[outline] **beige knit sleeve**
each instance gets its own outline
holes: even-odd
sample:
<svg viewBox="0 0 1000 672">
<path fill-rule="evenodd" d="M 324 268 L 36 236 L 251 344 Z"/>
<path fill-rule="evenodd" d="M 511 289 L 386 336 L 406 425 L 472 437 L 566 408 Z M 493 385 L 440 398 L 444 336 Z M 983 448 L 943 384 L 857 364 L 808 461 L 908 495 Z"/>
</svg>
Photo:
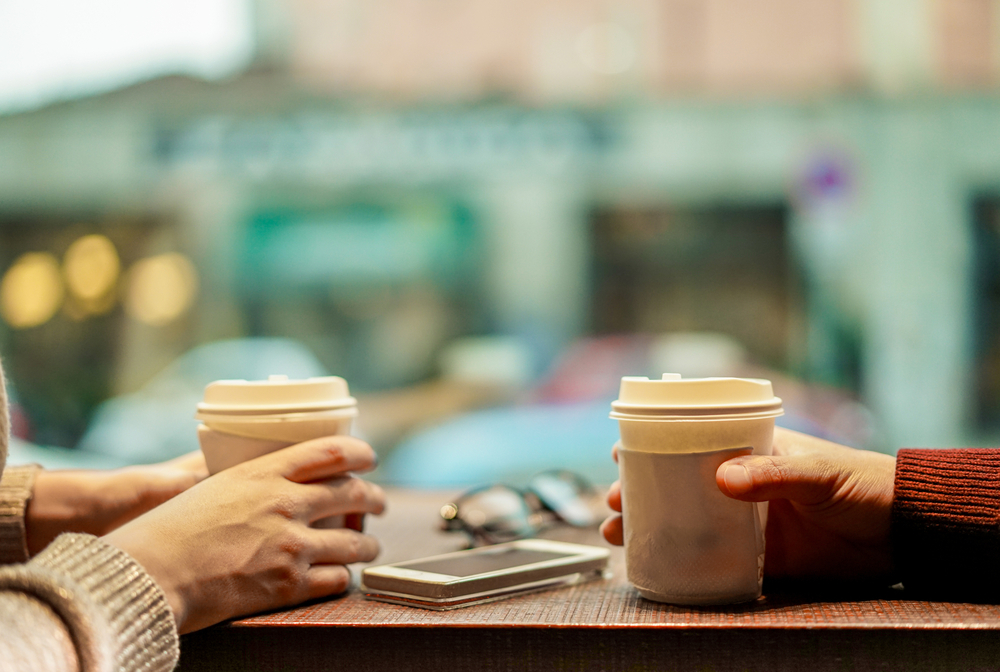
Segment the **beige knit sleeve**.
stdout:
<svg viewBox="0 0 1000 672">
<path fill-rule="evenodd" d="M 25 593 L 6 591 L 0 591 L 0 672 L 58 672 L 79 670 L 79 661 L 70 633 L 59 615 L 43 602 Z"/>
<path fill-rule="evenodd" d="M 90 535 L 64 533 L 29 563 L 0 568 L 0 669 L 16 672 L 46 672 L 79 669 L 83 672 L 169 671 L 175 667 L 179 656 L 177 629 L 164 594 L 142 567 L 124 552 Z M 76 654 L 59 654 L 68 635 Z"/>
<path fill-rule="evenodd" d="M 7 467 L 0 477 L 0 565 L 28 561 L 28 555 L 25 530 L 25 515 L 26 507 L 31 495 L 35 477 L 40 468 L 37 464 L 27 466 Z"/>
</svg>

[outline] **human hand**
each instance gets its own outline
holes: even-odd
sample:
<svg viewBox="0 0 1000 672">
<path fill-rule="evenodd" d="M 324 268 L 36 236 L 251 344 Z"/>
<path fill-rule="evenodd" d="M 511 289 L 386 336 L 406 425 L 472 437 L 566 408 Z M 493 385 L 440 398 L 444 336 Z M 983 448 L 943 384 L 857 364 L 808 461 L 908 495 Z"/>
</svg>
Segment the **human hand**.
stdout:
<svg viewBox="0 0 1000 672">
<path fill-rule="evenodd" d="M 607 496 L 607 502 L 610 508 L 617 513 L 613 514 L 603 521 L 600 526 L 600 530 L 602 534 L 609 543 L 620 546 L 624 544 L 623 518 L 621 514 L 622 510 L 621 489 L 620 480 L 616 480 L 610 487 Z M 612 450 L 612 458 L 616 464 L 618 460 L 617 444 Z"/>
<path fill-rule="evenodd" d="M 107 471 L 89 470 L 38 471 L 25 514 L 25 525 L 29 554 L 36 555 L 62 532 L 83 532 L 99 536 L 104 535 L 189 488 L 208 476 L 204 458 L 199 450 L 160 464 L 142 465 Z"/>
<path fill-rule="evenodd" d="M 775 428 L 772 456 L 747 456 L 734 458 L 720 465 L 715 478 L 719 488 L 727 496 L 746 501 L 770 501 L 766 533 L 765 574 L 770 577 L 793 578 L 886 579 L 892 571 L 889 531 L 895 464 L 894 457 L 868 451 L 857 450 L 786 429 Z M 616 514 L 602 524 L 602 533 L 611 544 L 623 544 L 622 517 Z M 620 483 L 615 482 L 608 493 L 608 504 L 616 511 L 621 511 Z"/>
<path fill-rule="evenodd" d="M 770 501 L 766 533 L 765 572 L 768 576 L 786 578 L 887 579 L 892 575 L 893 567 L 889 534 L 896 459 L 888 455 L 850 448 L 791 430 L 775 428 L 772 456 L 747 456 L 735 458 L 720 465 L 716 475 L 717 484 L 725 495 L 744 501 Z"/>
<path fill-rule="evenodd" d="M 349 586 L 350 574 L 345 565 L 374 559 L 379 551 L 378 541 L 353 529 L 319 529 L 308 527 L 314 521 L 328 516 L 382 513 L 386 501 L 382 489 L 351 474 L 375 467 L 375 454 L 366 443 L 348 436 L 331 436 L 297 444 L 226 469 L 107 535 L 105 540 L 130 554 L 147 570 L 164 591 L 181 633 L 196 630 L 235 616 L 291 605 L 302 601 L 342 592 Z"/>
</svg>

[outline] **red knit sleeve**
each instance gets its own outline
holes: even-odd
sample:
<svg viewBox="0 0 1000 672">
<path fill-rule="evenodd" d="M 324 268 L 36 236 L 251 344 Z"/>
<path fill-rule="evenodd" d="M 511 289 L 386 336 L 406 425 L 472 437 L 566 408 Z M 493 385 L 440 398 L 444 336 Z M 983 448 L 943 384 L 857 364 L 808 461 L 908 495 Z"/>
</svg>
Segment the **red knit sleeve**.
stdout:
<svg viewBox="0 0 1000 672">
<path fill-rule="evenodd" d="M 892 532 L 895 563 L 906 590 L 952 600 L 1000 601 L 1000 573 L 996 572 L 1000 558 L 1000 449 L 903 449 L 897 455 L 894 498 L 892 512 Z"/>
</svg>

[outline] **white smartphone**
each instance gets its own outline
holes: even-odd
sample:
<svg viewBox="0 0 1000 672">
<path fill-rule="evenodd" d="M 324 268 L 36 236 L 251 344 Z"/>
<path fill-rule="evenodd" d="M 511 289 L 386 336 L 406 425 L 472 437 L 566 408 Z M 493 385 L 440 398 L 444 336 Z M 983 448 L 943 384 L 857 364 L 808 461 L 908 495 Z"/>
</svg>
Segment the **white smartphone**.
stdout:
<svg viewBox="0 0 1000 672">
<path fill-rule="evenodd" d="M 367 568 L 362 573 L 363 589 L 367 598 L 392 603 L 437 610 L 453 609 L 535 591 L 570 585 L 602 577 L 611 552 L 604 548 L 539 539 L 527 539 L 480 548 L 455 552 L 416 560 Z"/>
</svg>

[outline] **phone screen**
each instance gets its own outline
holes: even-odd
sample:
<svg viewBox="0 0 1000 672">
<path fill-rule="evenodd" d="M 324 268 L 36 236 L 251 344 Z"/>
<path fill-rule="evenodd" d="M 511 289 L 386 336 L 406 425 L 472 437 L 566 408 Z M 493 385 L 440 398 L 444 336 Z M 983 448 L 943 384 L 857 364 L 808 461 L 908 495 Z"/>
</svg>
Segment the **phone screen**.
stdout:
<svg viewBox="0 0 1000 672">
<path fill-rule="evenodd" d="M 408 569 L 462 577 L 498 571 L 518 566 L 574 556 L 569 554 L 518 548 L 501 548 L 470 552 L 466 555 L 430 561 L 418 561 L 407 563 L 401 563 L 396 566 Z"/>
</svg>

